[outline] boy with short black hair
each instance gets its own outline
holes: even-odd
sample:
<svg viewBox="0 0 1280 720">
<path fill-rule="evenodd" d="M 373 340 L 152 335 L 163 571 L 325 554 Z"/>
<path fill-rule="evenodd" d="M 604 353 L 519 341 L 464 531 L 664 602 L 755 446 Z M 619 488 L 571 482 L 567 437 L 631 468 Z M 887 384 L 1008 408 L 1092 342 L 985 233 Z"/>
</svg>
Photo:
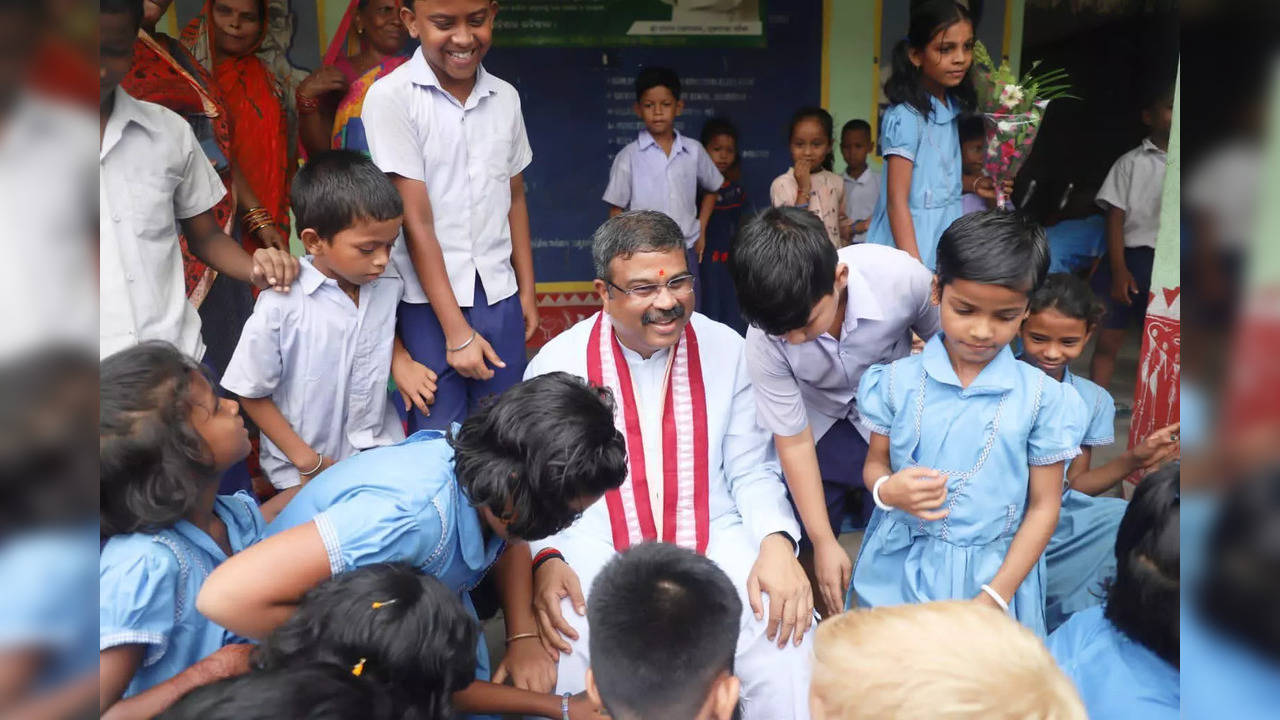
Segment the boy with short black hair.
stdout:
<svg viewBox="0 0 1280 720">
<path fill-rule="evenodd" d="M 853 224 L 852 244 L 864 242 L 879 194 L 880 182 L 879 174 L 868 166 L 867 157 L 872 147 L 870 125 L 866 120 L 855 119 L 846 122 L 841 131 L 841 154 L 847 165 L 843 178 L 845 215 Z"/>
<path fill-rule="evenodd" d="M 397 314 L 397 332 L 411 356 L 439 376 L 431 414 L 418 405 L 408 416 L 408 430 L 449 428 L 520 381 L 525 365 L 525 344 L 539 326 L 529 222 L 522 172 L 533 161 L 517 91 L 511 84 L 488 73 L 481 62 L 491 45 L 498 3 L 490 0 L 404 0 L 399 17 L 420 46 L 409 60 L 372 84 L 360 113 L 373 162 L 391 178 L 405 206 L 404 239 L 393 252 L 393 262 L 406 287 Z"/>
<path fill-rule="evenodd" d="M 1108 303 L 1107 312 L 1090 367 L 1090 378 L 1101 387 L 1109 389 L 1118 353 L 1129 325 L 1143 322 L 1148 302 L 1155 248 L 1159 226 L 1168 145 L 1172 122 L 1174 90 L 1171 86 L 1151 96 L 1143 105 L 1142 120 L 1151 132 L 1137 147 L 1124 154 L 1114 163 L 1097 195 L 1097 202 L 1106 213 L 1107 257 L 1099 266 L 1092 283 L 1095 292 Z"/>
<path fill-rule="evenodd" d="M 733 662 L 744 608 L 730 579 L 712 560 L 673 544 L 643 543 L 613 558 L 593 582 L 589 610 L 591 667 L 586 676 L 588 696 L 617 720 L 652 720 L 672 718 L 695 720 L 730 720 L 737 706 L 741 682 L 733 675 Z"/>
<path fill-rule="evenodd" d="M 708 193 L 716 193 L 724 183 L 724 178 L 700 142 L 679 132 L 675 127 L 675 120 L 683 111 L 680 80 L 675 71 L 664 67 L 644 67 L 636 77 L 634 110 L 645 126 L 636 139 L 624 147 L 614 158 L 603 200 L 610 205 L 610 218 L 626 210 L 655 210 L 665 213 L 676 222 L 684 236 L 689 269 L 697 279 L 699 272 L 699 253 L 705 242 L 705 226 L 700 222 L 697 196 L 699 188 Z"/>
<path fill-rule="evenodd" d="M 392 366 L 396 308 L 404 285 L 389 264 L 391 249 L 400 231 L 403 207 L 394 186 L 379 169 L 359 152 L 331 151 L 313 156 L 294 178 L 290 199 L 308 256 L 302 259 L 297 292 L 261 294 L 223 377 L 222 386 L 240 396 L 243 410 L 262 429 L 261 465 L 272 485 L 281 490 L 306 481 L 330 465 L 361 450 L 403 441 L 403 428 L 388 400 L 386 385 Z M 400 352 L 397 383 L 406 393 L 416 389 L 429 396 L 435 376 Z"/>
<path fill-rule="evenodd" d="M 824 225 L 815 215 L 799 208 L 768 208 L 740 230 L 729 263 L 743 316 L 748 320 L 746 359 L 753 384 L 759 424 L 772 433 L 787 483 L 805 531 L 801 546 L 802 559 L 812 558 L 816 593 L 827 614 L 842 610 L 852 562 L 837 541 L 841 525 L 850 514 L 864 526 L 873 508 L 861 480 L 869 430 L 861 424 L 856 399 L 860 377 L 870 366 L 908 356 L 912 347 L 912 332 L 927 340 L 939 330 L 938 310 L 930 301 L 932 273 L 904 251 L 866 242 L 836 250 L 829 241 Z"/>
</svg>

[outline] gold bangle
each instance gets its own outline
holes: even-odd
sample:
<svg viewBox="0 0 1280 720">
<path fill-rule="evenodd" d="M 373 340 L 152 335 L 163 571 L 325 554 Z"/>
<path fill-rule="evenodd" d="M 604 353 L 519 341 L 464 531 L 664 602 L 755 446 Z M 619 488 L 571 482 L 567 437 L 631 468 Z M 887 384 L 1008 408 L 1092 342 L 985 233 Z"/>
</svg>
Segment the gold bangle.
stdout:
<svg viewBox="0 0 1280 720">
<path fill-rule="evenodd" d="M 537 633 L 532 632 L 528 633 L 519 633 L 506 638 L 506 644 L 510 644 L 514 641 L 522 639 L 535 638 L 539 637 Z"/>
</svg>

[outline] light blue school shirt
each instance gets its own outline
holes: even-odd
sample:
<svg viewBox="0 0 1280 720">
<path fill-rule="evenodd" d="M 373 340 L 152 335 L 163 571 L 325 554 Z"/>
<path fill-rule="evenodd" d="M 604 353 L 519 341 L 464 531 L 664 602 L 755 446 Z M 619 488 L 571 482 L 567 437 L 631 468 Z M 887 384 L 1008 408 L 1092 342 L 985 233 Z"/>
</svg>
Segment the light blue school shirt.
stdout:
<svg viewBox="0 0 1280 720">
<path fill-rule="evenodd" d="M 1046 640 L 1049 650 L 1063 671 L 1075 684 L 1091 720 L 1177 720 L 1180 712 L 1180 674 L 1178 670 L 1144 646 L 1120 632 L 1104 615 L 1104 608 L 1098 605 L 1075 614 Z"/>
<path fill-rule="evenodd" d="M 1045 551 L 1046 571 L 1046 622 L 1050 632 L 1060 626 L 1073 614 L 1101 603 L 1106 582 L 1114 576 L 1116 568 L 1115 545 L 1117 531 L 1128 505 L 1123 498 L 1091 496 L 1069 488 L 1064 490 L 1058 524 Z M 1087 447 L 1107 446 L 1114 442 L 1114 403 L 1109 393 L 1093 382 L 1065 369 L 1063 383 L 1075 390 L 1085 404 L 1088 419 L 1080 445 Z"/>
<path fill-rule="evenodd" d="M 384 562 L 403 562 L 433 576 L 461 595 L 478 584 L 505 544 L 494 534 L 486 540 L 480 517 L 454 479 L 453 450 L 442 431 L 419 431 L 399 444 L 372 449 L 343 460 L 307 483 L 267 528 L 267 536 L 313 520 L 324 543 L 333 576 L 362 566 Z"/>
<path fill-rule="evenodd" d="M 697 193 L 699 188 L 707 192 L 717 192 L 725 181 L 700 142 L 676 132 L 670 155 L 666 154 L 647 130 L 641 129 L 636 140 L 623 147 L 616 156 L 610 170 L 608 183 L 602 199 L 608 204 L 628 210 L 655 210 L 665 213 L 680 226 L 687 247 L 693 247 L 701 232 L 698 216 Z"/>
<path fill-rule="evenodd" d="M 97 522 L 25 531 L 7 537 L 0 544 L 0 585 L 6 589 L 0 595 L 0 652 L 40 651 L 44 659 L 29 688 L 36 693 L 54 690 L 97 670 L 99 657 L 93 638 L 99 629 L 90 605 L 80 600 L 97 594 L 95 575 L 98 568 L 94 556 L 99 540 Z"/>
<path fill-rule="evenodd" d="M 976 597 L 998 571 L 1026 511 L 1030 465 L 1051 465 L 1079 455 L 1086 411 L 1077 393 L 1017 358 L 1005 346 L 966 388 L 961 387 L 940 333 L 928 341 L 922 353 L 868 369 L 860 381 L 857 406 L 869 430 L 889 437 L 892 470 L 921 465 L 947 475 L 949 516 L 929 523 L 901 510 L 876 510 L 861 548 L 850 591 L 859 606 L 877 606 Z M 1042 560 L 1028 575 L 1008 604 L 1015 618 L 1040 635 L 1045 635 Z"/>
<path fill-rule="evenodd" d="M 956 122 L 959 111 L 950 97 L 946 104 L 931 96 L 931 112 L 926 119 L 912 106 L 904 103 L 891 106 L 883 117 L 879 142 L 882 156 L 897 155 L 913 162 L 909 204 L 921 260 L 930 271 L 935 269 L 937 244 L 944 230 L 963 213 L 961 152 Z M 888 173 L 887 168 L 881 175 L 881 189 L 866 241 L 885 245 L 895 245 L 887 214 L 887 183 Z"/>
<path fill-rule="evenodd" d="M 140 532 L 111 537 L 101 550 L 99 573 L 99 651 L 120 645 L 139 644 L 147 646 L 143 660 L 123 696 L 130 697 L 170 678 L 226 644 L 239 640 L 234 635 L 197 612 L 194 604 L 205 579 L 227 556 L 212 538 L 184 519 L 174 525 L 153 534 Z M 226 524 L 231 551 L 238 552 L 261 539 L 267 526 L 255 500 L 246 492 L 216 497 L 213 513 Z"/>
</svg>

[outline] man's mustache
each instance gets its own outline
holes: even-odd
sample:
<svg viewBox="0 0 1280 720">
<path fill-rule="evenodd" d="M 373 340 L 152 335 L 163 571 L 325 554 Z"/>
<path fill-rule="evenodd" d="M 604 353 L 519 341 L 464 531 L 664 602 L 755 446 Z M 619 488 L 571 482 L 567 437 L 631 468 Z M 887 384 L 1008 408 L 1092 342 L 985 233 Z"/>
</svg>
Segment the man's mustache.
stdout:
<svg viewBox="0 0 1280 720">
<path fill-rule="evenodd" d="M 660 323 L 682 319 L 686 312 L 683 305 L 678 304 L 671 308 L 666 310 L 648 310 L 642 316 L 642 325 L 647 325 L 655 323 Z"/>
</svg>

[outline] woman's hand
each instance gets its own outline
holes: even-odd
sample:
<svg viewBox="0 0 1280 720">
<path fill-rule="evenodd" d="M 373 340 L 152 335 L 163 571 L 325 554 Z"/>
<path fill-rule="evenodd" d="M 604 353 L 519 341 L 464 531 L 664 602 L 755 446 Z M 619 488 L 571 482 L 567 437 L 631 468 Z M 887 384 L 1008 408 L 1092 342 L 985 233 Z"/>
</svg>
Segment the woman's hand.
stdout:
<svg viewBox="0 0 1280 720">
<path fill-rule="evenodd" d="M 347 80 L 340 70 L 333 66 L 325 65 L 312 72 L 298 85 L 298 94 L 308 98 L 319 98 L 331 92 L 344 91 L 347 87 Z"/>
</svg>

